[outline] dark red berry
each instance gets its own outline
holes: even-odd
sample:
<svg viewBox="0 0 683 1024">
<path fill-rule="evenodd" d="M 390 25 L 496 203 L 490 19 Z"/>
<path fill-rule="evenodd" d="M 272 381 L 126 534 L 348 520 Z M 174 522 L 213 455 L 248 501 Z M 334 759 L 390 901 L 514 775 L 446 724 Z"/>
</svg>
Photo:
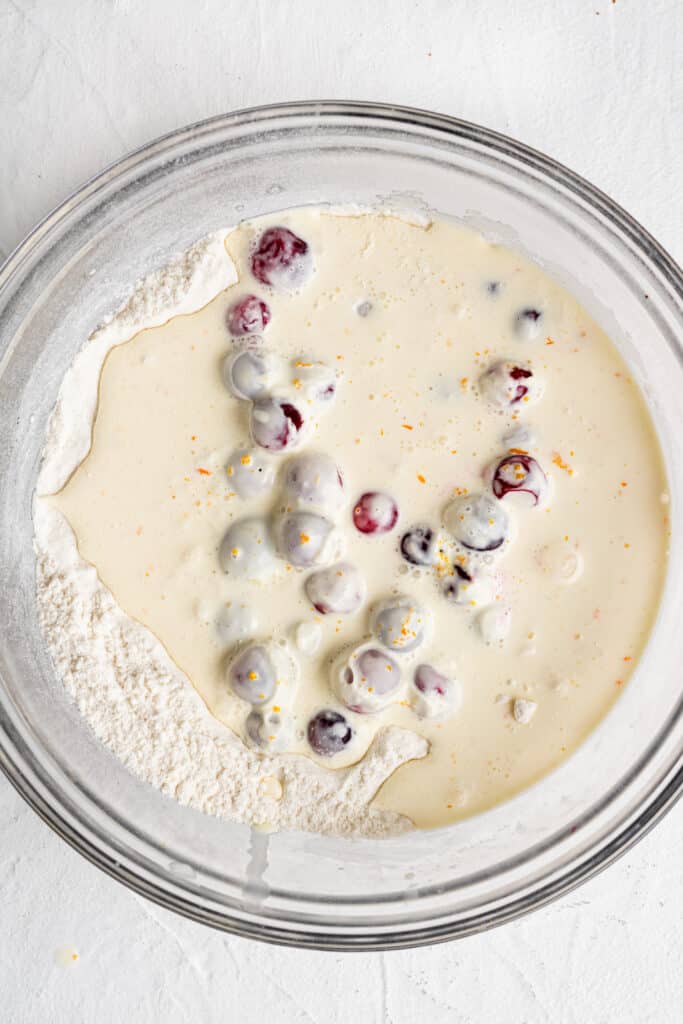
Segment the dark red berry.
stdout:
<svg viewBox="0 0 683 1024">
<path fill-rule="evenodd" d="M 429 665 L 424 664 L 417 667 L 414 676 L 414 684 L 419 691 L 424 694 L 435 694 L 439 696 L 446 696 L 450 685 L 450 680 Z"/>
<path fill-rule="evenodd" d="M 304 423 L 303 417 L 298 408 L 288 401 L 269 396 L 255 401 L 252 407 L 251 420 L 251 430 L 254 441 L 262 447 L 272 451 L 280 451 L 294 446 L 297 442 Z"/>
<path fill-rule="evenodd" d="M 523 368 L 515 366 L 510 371 L 509 375 L 514 381 L 518 382 L 532 377 L 533 375 L 531 371 Z M 517 383 L 514 394 L 510 401 L 510 405 L 515 404 L 523 399 L 527 394 L 529 389 L 524 383 Z"/>
<path fill-rule="evenodd" d="M 509 493 L 521 493 L 528 494 L 533 500 L 533 505 L 538 505 L 541 498 L 547 486 L 547 478 L 537 461 L 531 455 L 516 453 L 507 456 L 499 462 L 494 471 L 492 481 L 492 490 L 497 499 L 502 499 Z"/>
<path fill-rule="evenodd" d="M 352 728 L 345 717 L 340 713 L 331 709 L 325 709 L 318 712 L 309 722 L 307 728 L 307 738 L 312 749 L 320 756 L 327 757 L 335 755 L 344 749 L 352 740 L 354 733 Z"/>
<path fill-rule="evenodd" d="M 266 302 L 254 295 L 249 294 L 236 301 L 229 309 L 227 315 L 228 327 L 231 334 L 238 337 L 255 334 L 261 334 L 265 329 L 271 318 L 270 310 Z"/>
<path fill-rule="evenodd" d="M 297 289 L 309 275 L 312 269 L 312 261 L 308 244 L 286 227 L 274 227 L 268 229 L 262 234 L 251 260 L 251 266 L 254 276 L 264 284 L 287 290 Z"/>
<path fill-rule="evenodd" d="M 517 332 L 520 337 L 526 340 L 532 340 L 538 336 L 541 330 L 542 312 L 535 308 L 528 307 L 519 311 L 515 318 L 515 327 Z"/>
<path fill-rule="evenodd" d="M 383 534 L 391 531 L 398 521 L 398 508 L 394 499 L 385 493 L 377 492 L 366 492 L 360 497 L 353 510 L 353 521 L 359 532 L 366 534 Z"/>
<path fill-rule="evenodd" d="M 425 566 L 433 564 L 435 557 L 435 534 L 429 525 L 420 524 L 412 527 L 401 538 L 400 547 L 401 553 L 405 560 L 414 565 Z"/>
</svg>

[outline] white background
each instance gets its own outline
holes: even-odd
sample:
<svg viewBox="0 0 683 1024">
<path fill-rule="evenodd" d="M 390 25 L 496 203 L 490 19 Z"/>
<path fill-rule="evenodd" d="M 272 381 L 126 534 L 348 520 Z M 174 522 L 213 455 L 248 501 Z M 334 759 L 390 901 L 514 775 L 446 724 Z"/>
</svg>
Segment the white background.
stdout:
<svg viewBox="0 0 683 1024">
<path fill-rule="evenodd" d="M 674 0 L 298 0 L 0 0 L 0 255 L 7 254 L 39 218 L 90 175 L 136 146 L 185 123 L 242 106 L 293 99 L 324 98 L 381 100 L 431 108 L 499 129 L 543 150 L 593 181 L 633 213 L 680 261 L 683 257 L 683 4 Z M 146 903 L 98 872 L 53 835 L 1 779 L 0 784 L 0 1018 L 8 1024 L 139 1022 L 379 1022 L 581 1024 L 680 1021 L 683 1002 L 681 939 L 683 814 L 678 808 L 630 854 L 600 877 L 542 912 L 498 931 L 450 945 L 391 954 L 339 955 L 282 950 L 215 934 Z M 65 967 L 64 946 L 79 956 Z"/>
</svg>

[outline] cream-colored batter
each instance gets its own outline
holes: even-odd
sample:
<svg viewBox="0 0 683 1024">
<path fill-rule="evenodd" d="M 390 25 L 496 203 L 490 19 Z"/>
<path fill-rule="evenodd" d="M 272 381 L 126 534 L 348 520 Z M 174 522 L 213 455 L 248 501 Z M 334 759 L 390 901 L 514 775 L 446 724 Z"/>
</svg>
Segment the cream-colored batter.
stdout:
<svg viewBox="0 0 683 1024">
<path fill-rule="evenodd" d="M 438 221 L 426 226 L 383 215 L 336 216 L 310 208 L 240 225 L 226 240 L 240 280 L 199 312 L 144 332 L 109 353 L 103 370 L 91 452 L 55 500 L 75 530 L 81 554 L 93 564 L 124 610 L 153 631 L 220 721 L 242 736 L 250 706 L 228 686 L 226 667 L 238 639 L 281 641 L 285 664 L 275 696 L 264 705 L 289 724 L 273 749 L 303 753 L 334 769 L 360 759 L 378 728 L 389 723 L 420 733 L 431 743 L 429 755 L 397 770 L 375 800 L 429 828 L 491 806 L 548 772 L 574 749 L 607 711 L 634 667 L 651 626 L 662 586 L 668 530 L 664 471 L 654 431 L 639 391 L 613 345 L 574 300 L 532 263 L 462 227 Z M 299 452 L 329 453 L 343 472 L 344 498 L 335 530 L 347 560 L 363 577 L 363 601 L 351 614 L 319 615 L 304 591 L 310 573 L 278 559 L 259 582 L 224 573 L 218 551 L 231 522 L 249 515 L 270 517 L 282 507 L 281 482 L 293 452 L 263 453 L 263 469 L 274 484 L 255 496 L 239 497 L 233 485 L 235 463 L 255 448 L 249 436 L 249 403 L 236 399 L 225 387 L 222 362 L 235 345 L 226 327 L 226 312 L 246 290 L 265 297 L 271 310 L 263 344 L 292 366 L 291 387 L 309 413 Z M 490 556 L 493 590 L 459 607 L 441 595 L 456 556 L 448 535 L 455 497 L 491 489 L 487 469 L 513 448 L 533 455 L 549 481 L 538 507 L 514 494 L 500 501 L 510 519 L 509 541 Z M 344 646 L 370 642 L 371 610 L 397 592 L 422 604 L 430 621 L 425 642 L 416 652 L 394 654 L 404 680 L 389 706 L 370 715 L 346 710 L 330 690 L 330 666 Z M 265 288 L 248 273 L 253 240 L 270 224 L 285 224 L 308 242 L 316 272 L 295 292 Z M 416 667 L 427 663 L 457 681 L 458 699 L 444 718 L 419 717 L 410 681 Z M 306 723 L 319 708 L 340 709 L 356 731 L 353 743 L 329 761 L 316 757 L 306 740 Z M 534 370 L 528 403 L 499 409 L 481 374 L 506 358 Z M 399 521 L 387 534 L 363 535 L 352 524 L 353 505 L 366 490 L 388 493 L 398 505 Z M 446 551 L 434 570 L 411 566 L 399 553 L 400 538 L 414 523 L 432 523 Z M 295 367 L 316 360 L 335 370 L 337 397 L 320 409 Z M 543 311 L 538 325 L 517 318 L 525 308 Z"/>
</svg>

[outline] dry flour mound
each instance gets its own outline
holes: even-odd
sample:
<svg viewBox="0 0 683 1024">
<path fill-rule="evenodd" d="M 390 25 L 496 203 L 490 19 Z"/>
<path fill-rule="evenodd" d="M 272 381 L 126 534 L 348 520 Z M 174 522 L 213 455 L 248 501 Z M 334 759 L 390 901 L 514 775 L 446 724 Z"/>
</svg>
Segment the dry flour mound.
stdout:
<svg viewBox="0 0 683 1024">
<path fill-rule="evenodd" d="M 181 803 L 208 813 L 246 823 L 335 834 L 374 836 L 394 834 L 411 829 L 411 823 L 399 815 L 367 806 L 382 783 L 401 763 L 426 755 L 427 741 L 413 733 L 394 728 L 380 730 L 364 759 L 351 768 L 334 772 L 322 769 L 306 758 L 292 755 L 264 756 L 250 752 L 232 732 L 214 719 L 192 686 L 151 632 L 123 612 L 91 566 L 80 557 L 72 529 L 46 496 L 60 489 L 89 450 L 100 372 L 107 352 L 142 329 L 159 325 L 174 316 L 196 311 L 237 278 L 224 246 L 225 232 L 210 236 L 137 284 L 128 302 L 91 336 L 66 374 L 48 428 L 34 509 L 38 607 L 41 626 L 57 673 L 98 738 L 134 773 Z"/>
</svg>

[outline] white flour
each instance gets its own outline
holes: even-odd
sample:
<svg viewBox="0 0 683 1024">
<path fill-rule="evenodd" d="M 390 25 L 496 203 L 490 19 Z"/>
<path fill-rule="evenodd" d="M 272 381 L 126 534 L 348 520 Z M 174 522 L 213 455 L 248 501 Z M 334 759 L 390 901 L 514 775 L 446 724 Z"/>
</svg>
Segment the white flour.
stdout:
<svg viewBox="0 0 683 1024">
<path fill-rule="evenodd" d="M 143 329 L 161 324 L 174 316 L 196 311 L 237 278 L 220 233 L 206 238 L 137 285 L 129 301 L 89 339 L 65 377 L 48 429 L 34 510 L 38 605 L 41 624 L 55 668 L 92 730 L 132 772 L 182 803 L 208 813 L 247 823 L 336 834 L 378 836 L 409 830 L 410 821 L 390 812 L 367 807 L 380 785 L 402 762 L 425 755 L 427 742 L 415 734 L 395 728 L 381 730 L 362 762 L 346 770 L 329 773 L 304 757 L 255 755 L 212 717 L 192 686 L 153 635 L 119 608 L 109 591 L 101 583 L 94 568 L 80 558 L 74 536 L 65 519 L 43 497 L 59 490 L 88 452 L 97 399 L 99 375 L 107 352 Z"/>
</svg>

